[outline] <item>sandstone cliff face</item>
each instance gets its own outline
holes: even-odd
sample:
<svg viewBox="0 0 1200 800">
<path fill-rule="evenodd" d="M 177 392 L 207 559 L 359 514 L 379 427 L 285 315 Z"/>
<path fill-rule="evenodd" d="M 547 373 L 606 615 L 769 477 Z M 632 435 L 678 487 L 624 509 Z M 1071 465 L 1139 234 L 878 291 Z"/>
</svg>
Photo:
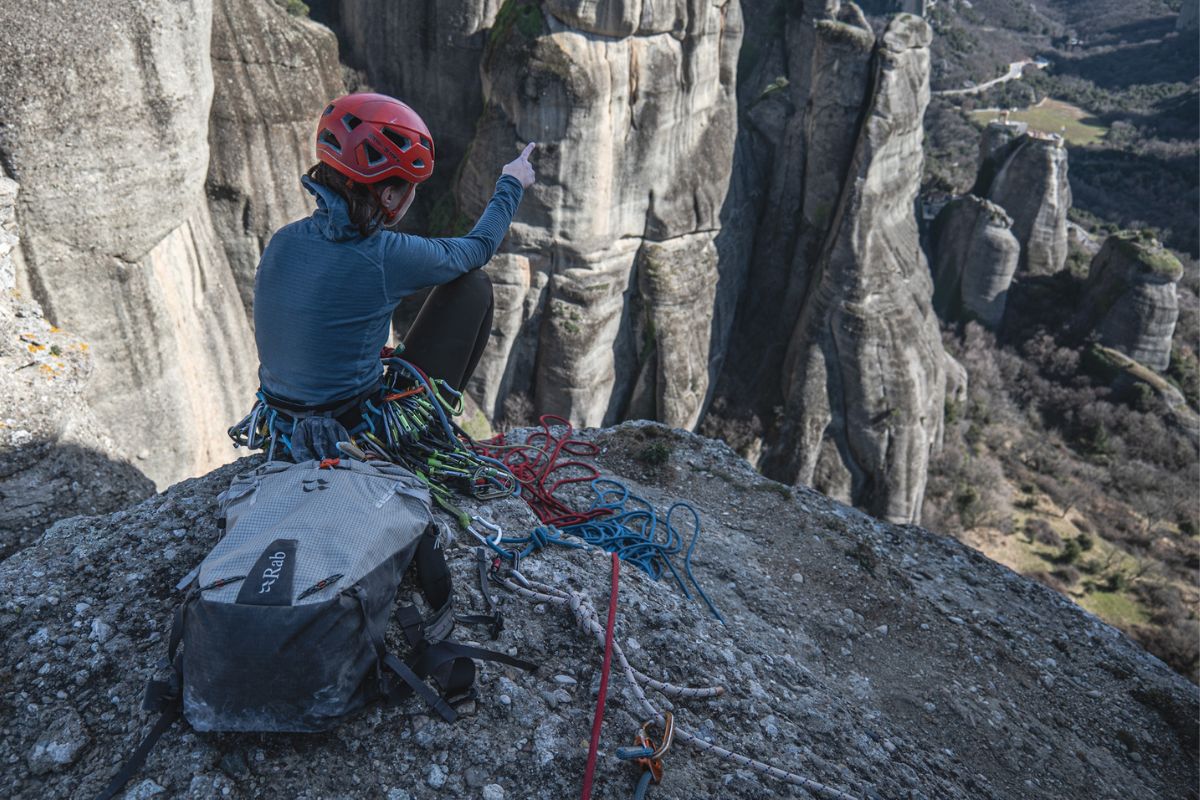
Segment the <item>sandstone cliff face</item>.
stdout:
<svg viewBox="0 0 1200 800">
<path fill-rule="evenodd" d="M 922 119 L 928 99 L 929 28 L 911 14 L 895 18 L 878 41 L 856 5 L 805 3 L 790 14 L 786 31 L 787 96 L 791 112 L 780 129 L 770 170 L 768 197 L 755 241 L 748 290 L 740 307 L 736 334 L 718 392 L 720 403 L 705 429 L 722 430 L 721 414 L 735 420 L 749 408 L 760 425 L 754 441 L 741 443 L 768 475 L 784 481 L 809 484 L 893 520 L 918 519 L 929 454 L 940 441 L 945 372 L 944 354 L 930 300 L 932 287 L 918 243 L 913 203 L 920 180 Z"/>
<path fill-rule="evenodd" d="M 970 800 L 1188 796 L 1197 769 L 1198 689 L 1121 634 L 1052 592 L 947 537 L 878 522 L 804 488 L 790 489 L 765 479 L 718 442 L 655 426 L 631 424 L 585 434 L 604 449 L 598 466 L 661 508 L 681 498 L 694 503 L 705 523 L 693 561 L 696 577 L 728 621 L 718 625 L 699 602 L 625 564 L 621 567 L 616 640 L 633 667 L 686 686 L 723 685 L 721 698 L 670 700 L 679 727 L 857 797 L 929 797 Z M 214 500 L 248 459 L 109 516 L 63 521 L 32 547 L 0 563 L 0 629 L 6 735 L 0 738 L 0 779 L 13 800 L 95 795 L 154 719 L 139 707 L 144 684 L 163 655 L 177 594 L 170 590 L 215 544 Z M 505 627 L 494 645 L 543 664 L 533 675 L 480 664 L 480 695 L 451 726 L 430 718 L 415 704 L 369 711 L 322 735 L 197 734 L 178 725 L 163 737 L 130 788 L 129 797 L 257 797 L 564 798 L 578 795 L 603 652 L 565 611 L 492 587 L 505 607 Z M 691 747 L 677 736 L 652 797 L 753 799 L 810 794 Z M 611 674 L 594 797 L 630 797 L 638 774 L 612 751 L 629 743 L 646 716 L 619 666 Z M 602 611 L 608 604 L 609 559 L 597 553 L 552 547 L 521 562 L 528 577 L 579 592 L 584 603 Z M 473 543 L 459 538 L 445 550 L 461 607 L 482 608 Z M 521 500 L 509 499 L 467 509 L 488 515 L 514 534 L 536 524 Z M 669 452 L 668 462 L 650 471 L 636 455 L 652 442 Z"/>
<path fill-rule="evenodd" d="M 971 194 L 951 202 L 941 211 L 933 226 L 934 258 L 933 271 L 935 287 L 933 302 L 939 316 L 947 320 L 977 320 L 993 331 L 999 329 L 1004 313 L 1008 291 L 1019 262 L 1020 246 L 1012 232 L 1012 219 L 998 206 Z"/>
<path fill-rule="evenodd" d="M 1037 275 L 1049 275 L 1057 272 L 1064 266 L 1068 250 L 1067 213 L 1072 202 L 1067 170 L 1067 151 L 1061 137 L 1024 132 L 1024 128 L 994 122 L 986 132 L 981 146 L 982 166 L 973 194 L 986 198 L 1003 208 L 1012 218 L 1012 230 L 1022 248 L 1017 271 Z"/>
<path fill-rule="evenodd" d="M 17 294 L 11 254 L 19 244 L 15 214 L 18 184 L 0 176 L 0 560 L 30 542 L 59 519 L 82 514 L 106 513 L 140 500 L 153 493 L 154 485 L 122 456 L 119 447 L 104 432 L 80 396 L 93 369 L 89 344 L 47 322 L 37 304 Z"/>
<path fill-rule="evenodd" d="M 299 178 L 315 161 L 314 148 L 315 120 L 329 100 L 344 93 L 336 39 L 327 28 L 288 13 L 271 0 L 214 0 L 211 59 L 214 91 L 208 122 L 210 152 L 206 188 L 215 229 L 234 275 L 247 315 L 251 320 L 254 275 L 261 252 L 271 234 L 285 223 L 309 214 L 312 198 L 300 187 Z"/>
<path fill-rule="evenodd" d="M 208 162 L 208 112 L 213 89 L 208 58 L 212 10 L 208 0 L 143 0 L 106 9 L 102 25 L 90 8 L 58 1 L 39 4 L 36 14 L 16 3 L 0 5 L 0 24 L 11 44 L 0 50 L 0 81 L 7 87 L 0 97 L 0 154 L 8 172 L 23 185 L 18 205 L 25 270 L 19 281 L 31 287 L 53 321 L 80 334 L 91 346 L 96 366 L 85 397 L 105 429 L 142 460 L 146 473 L 161 483 L 200 472 L 232 456 L 223 432 L 245 403 L 253 387 L 255 360 L 250 332 L 233 275 L 214 230 L 203 191 Z"/>
<path fill-rule="evenodd" d="M 1182 275 L 1182 267 L 1176 258 L 1155 240 L 1130 233 L 1111 235 L 1091 264 L 1078 317 L 1074 322 L 1075 331 L 1081 335 L 1094 331 L 1102 344 L 1112 348 L 1157 371 L 1163 371 L 1169 366 L 1172 339 L 1178 314 L 1177 284 Z"/>
<path fill-rule="evenodd" d="M 785 422 L 767 458 L 800 482 L 828 490 L 888 520 L 911 521 L 919 518 L 928 460 L 941 435 L 945 380 L 945 357 L 931 304 L 932 284 L 919 245 L 913 206 L 921 175 L 922 120 L 929 97 L 928 79 L 930 28 L 918 17 L 906 15 L 895 18 L 881 37 L 874 53 L 872 88 L 850 169 L 784 361 Z"/>
<path fill-rule="evenodd" d="M 494 335 L 471 388 L 487 412 L 497 414 L 510 392 L 530 393 L 538 410 L 592 424 L 623 417 L 633 403 L 651 416 L 685 428 L 696 424 L 707 393 L 712 342 L 724 334 L 712 330 L 713 291 L 718 278 L 715 242 L 728 181 L 735 129 L 734 66 L 742 29 L 737 3 L 621 4 L 512 1 L 499 13 L 482 65 L 485 108 L 458 183 L 458 198 L 467 217 L 474 218 L 491 192 L 498 166 L 511 159 L 525 140 L 545 143 L 535 154 L 539 180 L 528 192 L 501 254 L 488 266 L 498 292 Z"/>
</svg>

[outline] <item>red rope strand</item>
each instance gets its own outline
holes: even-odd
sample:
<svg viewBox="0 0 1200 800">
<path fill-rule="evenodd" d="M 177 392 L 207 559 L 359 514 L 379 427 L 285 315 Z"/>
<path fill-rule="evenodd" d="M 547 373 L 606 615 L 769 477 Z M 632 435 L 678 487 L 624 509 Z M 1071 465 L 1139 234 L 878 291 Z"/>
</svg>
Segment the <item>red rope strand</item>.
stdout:
<svg viewBox="0 0 1200 800">
<path fill-rule="evenodd" d="M 612 658 L 615 620 L 617 606 L 619 575 L 619 559 L 616 553 L 611 553 L 612 573 L 609 605 L 605 637 L 605 648 L 599 690 L 599 694 L 593 722 L 587 764 L 584 779 L 581 800 L 590 800 L 605 705 L 607 688 Z"/>
</svg>

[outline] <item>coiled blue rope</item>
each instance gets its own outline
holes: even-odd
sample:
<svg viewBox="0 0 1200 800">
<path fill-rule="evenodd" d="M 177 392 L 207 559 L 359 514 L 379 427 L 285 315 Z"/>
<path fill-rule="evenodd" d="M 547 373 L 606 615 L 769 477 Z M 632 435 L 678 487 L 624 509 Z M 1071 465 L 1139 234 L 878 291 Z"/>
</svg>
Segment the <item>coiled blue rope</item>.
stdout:
<svg viewBox="0 0 1200 800">
<path fill-rule="evenodd" d="M 698 511 L 688 502 L 678 502 L 670 506 L 664 516 L 659 514 L 650 502 L 632 493 L 620 481 L 598 477 L 590 483 L 595 496 L 589 511 L 602 510 L 609 512 L 607 516 L 563 527 L 543 526 L 536 528 L 527 536 L 503 539 L 503 544 L 524 545 L 520 553 L 506 550 L 489 540 L 488 544 L 495 553 L 509 560 L 519 560 L 553 543 L 578 549 L 585 546 L 564 537 L 569 536 L 617 555 L 623 561 L 639 568 L 657 582 L 668 571 L 688 600 L 694 598 L 670 557 L 683 550 L 683 536 L 674 521 L 677 514 L 691 514 L 692 533 L 683 561 L 684 574 L 716 619 L 724 624 L 724 619 L 696 580 L 692 568 L 692 558 L 701 529 Z"/>
</svg>

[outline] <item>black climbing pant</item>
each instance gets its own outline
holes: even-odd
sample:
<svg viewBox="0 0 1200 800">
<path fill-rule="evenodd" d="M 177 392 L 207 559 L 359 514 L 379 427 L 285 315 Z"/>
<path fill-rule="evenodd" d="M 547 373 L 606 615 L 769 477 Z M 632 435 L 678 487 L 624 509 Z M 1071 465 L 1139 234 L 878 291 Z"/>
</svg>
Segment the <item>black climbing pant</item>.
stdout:
<svg viewBox="0 0 1200 800">
<path fill-rule="evenodd" d="M 448 283 L 434 288 L 426 299 L 403 341 L 405 346 L 401 357 L 420 367 L 429 376 L 443 379 L 457 390 L 462 390 L 476 368 L 490 334 L 494 304 L 491 280 L 482 269 L 476 269 Z"/>
</svg>

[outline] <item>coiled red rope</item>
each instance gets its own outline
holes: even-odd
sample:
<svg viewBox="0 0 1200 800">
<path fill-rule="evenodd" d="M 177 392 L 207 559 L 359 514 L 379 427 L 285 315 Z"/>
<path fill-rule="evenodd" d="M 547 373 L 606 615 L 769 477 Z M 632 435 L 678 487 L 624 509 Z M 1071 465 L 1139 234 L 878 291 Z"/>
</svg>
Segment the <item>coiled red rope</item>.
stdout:
<svg viewBox="0 0 1200 800">
<path fill-rule="evenodd" d="M 543 525 L 564 526 L 585 522 L 610 513 L 608 509 L 574 510 L 555 495 L 562 487 L 578 483 L 589 483 L 600 476 L 594 465 L 568 457 L 592 457 L 600 452 L 596 444 L 573 437 L 574 429 L 569 421 L 557 415 L 544 415 L 539 418 L 540 429 L 531 433 L 523 444 L 507 444 L 503 434 L 477 444 L 483 453 L 502 462 L 514 474 L 521 486 L 521 495 Z M 552 431 L 556 427 L 566 428 L 560 437 Z"/>
<path fill-rule="evenodd" d="M 605 646 L 597 704 L 593 722 L 587 763 L 584 777 L 581 800 L 590 800 L 602 725 L 613 650 L 614 630 L 617 605 L 619 578 L 619 559 L 616 553 L 611 553 L 612 571 L 610 596 L 605 634 Z"/>
</svg>

